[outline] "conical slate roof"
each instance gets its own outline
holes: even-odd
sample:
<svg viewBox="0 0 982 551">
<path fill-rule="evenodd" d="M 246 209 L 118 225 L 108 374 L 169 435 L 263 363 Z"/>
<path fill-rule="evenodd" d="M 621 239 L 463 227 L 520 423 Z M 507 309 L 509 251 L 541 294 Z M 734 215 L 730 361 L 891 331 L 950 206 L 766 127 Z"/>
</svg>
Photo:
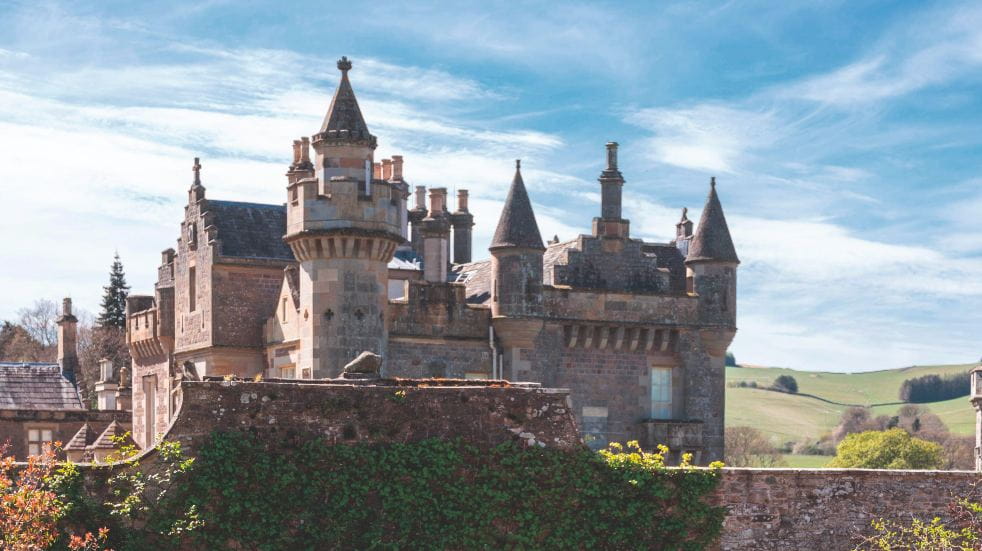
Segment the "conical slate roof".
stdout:
<svg viewBox="0 0 982 551">
<path fill-rule="evenodd" d="M 97 435 L 88 423 L 84 423 L 70 441 L 65 445 L 64 449 L 67 451 L 84 450 L 96 440 Z"/>
<path fill-rule="evenodd" d="M 334 95 L 320 130 L 321 134 L 337 131 L 339 136 L 343 136 L 343 131 L 347 131 L 348 137 L 359 139 L 368 139 L 370 134 L 360 109 L 352 87 L 348 78 L 348 72 L 353 65 L 346 57 L 342 57 L 337 64 L 338 68 L 342 74 L 341 80 Z"/>
<path fill-rule="evenodd" d="M 516 171 L 491 244 L 490 249 L 509 247 L 531 248 L 545 250 L 534 214 L 520 171 L 520 161 L 516 161 Z"/>
<path fill-rule="evenodd" d="M 715 189 L 715 178 L 712 178 L 710 192 L 696 231 L 689 248 L 686 262 L 700 261 L 739 262 L 728 228 L 723 210 Z"/>
</svg>

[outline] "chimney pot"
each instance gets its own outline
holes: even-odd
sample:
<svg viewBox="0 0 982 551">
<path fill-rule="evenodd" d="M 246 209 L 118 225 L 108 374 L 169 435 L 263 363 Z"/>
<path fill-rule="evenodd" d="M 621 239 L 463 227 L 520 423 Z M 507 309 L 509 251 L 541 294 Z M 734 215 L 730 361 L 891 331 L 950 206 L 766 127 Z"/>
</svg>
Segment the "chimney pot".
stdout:
<svg viewBox="0 0 982 551">
<path fill-rule="evenodd" d="M 382 180 L 390 180 L 392 173 L 392 159 L 384 159 L 381 161 L 382 167 Z"/>
<path fill-rule="evenodd" d="M 618 142 L 609 142 L 606 144 L 607 154 L 607 170 L 617 170 L 618 163 L 617 156 Z"/>
<path fill-rule="evenodd" d="M 426 200 L 425 198 L 426 190 L 425 186 L 415 186 L 415 204 L 417 209 L 426 209 Z"/>
<path fill-rule="evenodd" d="M 447 192 L 446 188 L 432 188 L 430 191 L 430 214 L 429 212 L 430 218 L 440 216 L 446 209 L 446 198 Z"/>
<path fill-rule="evenodd" d="M 462 189 L 458 190 L 457 197 L 457 201 L 458 211 L 464 212 L 468 212 L 468 190 Z"/>
</svg>

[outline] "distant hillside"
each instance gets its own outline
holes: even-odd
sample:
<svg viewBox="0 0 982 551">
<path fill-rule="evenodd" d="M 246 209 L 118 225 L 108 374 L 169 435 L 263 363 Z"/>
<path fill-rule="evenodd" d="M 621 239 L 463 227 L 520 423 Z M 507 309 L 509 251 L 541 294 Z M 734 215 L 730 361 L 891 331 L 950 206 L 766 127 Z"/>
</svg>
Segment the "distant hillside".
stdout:
<svg viewBox="0 0 982 551">
<path fill-rule="evenodd" d="M 941 375 L 969 371 L 976 364 L 920 366 L 855 374 L 799 371 L 785 368 L 745 367 L 726 367 L 726 382 L 754 381 L 761 386 L 768 386 L 780 375 L 792 375 L 799 385 L 799 395 L 793 395 L 758 389 L 727 387 L 726 392 L 726 426 L 749 426 L 757 428 L 772 437 L 776 443 L 799 440 L 803 437 L 817 438 L 830 430 L 838 423 L 842 412 L 850 406 L 838 404 L 877 405 L 872 408 L 873 415 L 893 415 L 903 404 L 899 403 L 898 392 L 903 380 L 929 374 Z M 973 435 L 975 426 L 975 413 L 966 396 L 946 401 L 918 405 L 938 415 L 953 433 Z M 811 394 L 827 401 L 800 395 Z"/>
</svg>

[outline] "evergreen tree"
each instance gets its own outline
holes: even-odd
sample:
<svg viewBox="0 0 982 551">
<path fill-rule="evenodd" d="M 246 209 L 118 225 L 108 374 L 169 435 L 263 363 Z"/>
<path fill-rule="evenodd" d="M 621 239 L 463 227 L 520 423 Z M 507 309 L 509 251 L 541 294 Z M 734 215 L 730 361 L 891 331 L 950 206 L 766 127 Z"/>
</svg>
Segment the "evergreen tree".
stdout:
<svg viewBox="0 0 982 551">
<path fill-rule="evenodd" d="M 111 267 L 109 285 L 104 287 L 105 292 L 101 305 L 101 310 L 97 323 L 103 328 L 113 327 L 118 328 L 125 328 L 126 316 L 126 299 L 128 295 L 129 286 L 126 284 L 123 266 L 117 251 L 114 257 L 114 261 Z"/>
</svg>

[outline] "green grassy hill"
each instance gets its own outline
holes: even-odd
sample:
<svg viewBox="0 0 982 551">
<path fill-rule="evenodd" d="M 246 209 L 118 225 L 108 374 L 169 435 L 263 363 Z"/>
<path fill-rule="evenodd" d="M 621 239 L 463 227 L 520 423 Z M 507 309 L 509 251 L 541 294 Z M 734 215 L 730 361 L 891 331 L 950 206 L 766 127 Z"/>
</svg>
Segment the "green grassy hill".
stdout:
<svg viewBox="0 0 982 551">
<path fill-rule="evenodd" d="M 960 365 L 924 366 L 851 374 L 841 373 L 797 371 L 792 369 L 752 367 L 726 367 L 726 382 L 753 381 L 762 386 L 768 386 L 780 375 L 791 375 L 797 381 L 800 393 L 813 395 L 838 404 L 830 403 L 800 394 L 794 395 L 758 389 L 727 387 L 726 392 L 726 426 L 752 426 L 772 437 L 775 443 L 799 440 L 803 437 L 817 438 L 835 427 L 845 409 L 851 404 L 872 406 L 872 415 L 893 415 L 902 405 L 898 399 L 899 388 L 904 380 L 928 374 L 943 374 L 963 372 L 972 368 L 975 364 Z M 919 405 L 939 415 L 953 433 L 974 435 L 975 413 L 966 396 L 946 401 Z"/>
</svg>

